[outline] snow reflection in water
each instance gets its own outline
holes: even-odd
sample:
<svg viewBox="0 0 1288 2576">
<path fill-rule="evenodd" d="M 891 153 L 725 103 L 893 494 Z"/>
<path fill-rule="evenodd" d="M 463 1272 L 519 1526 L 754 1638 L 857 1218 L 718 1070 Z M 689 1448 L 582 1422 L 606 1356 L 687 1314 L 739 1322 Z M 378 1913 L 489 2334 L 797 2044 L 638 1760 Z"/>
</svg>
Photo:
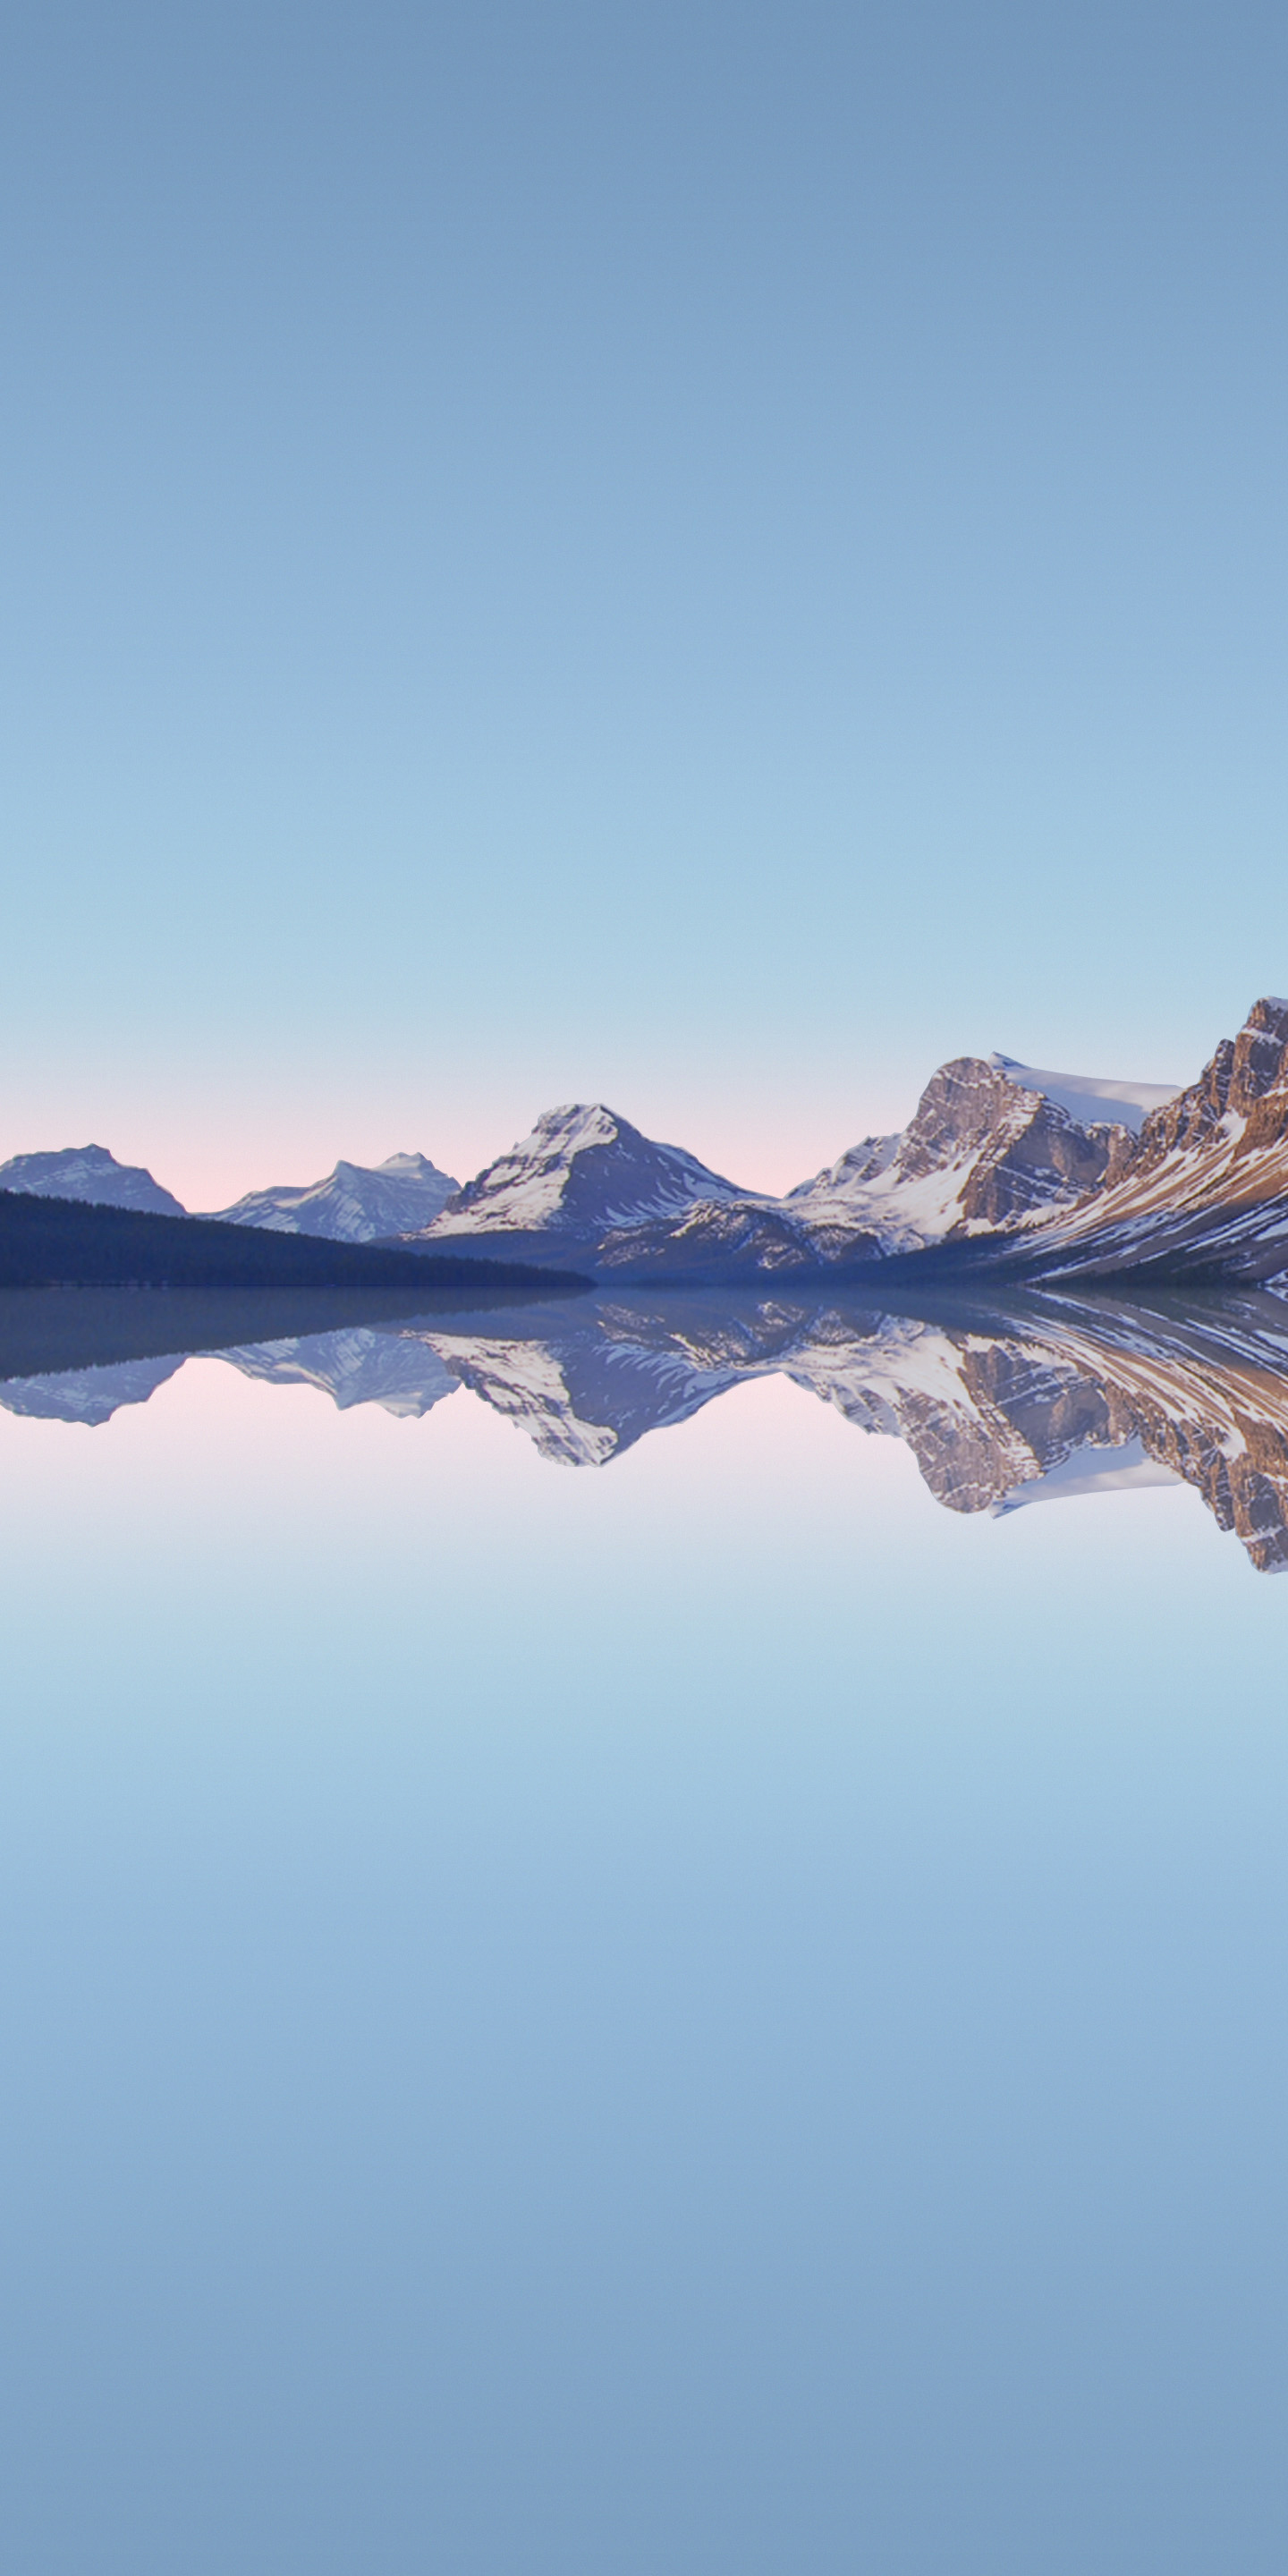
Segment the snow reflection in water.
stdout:
<svg viewBox="0 0 1288 2576">
<path fill-rule="evenodd" d="M 342 1408 L 373 1403 L 398 1416 L 420 1417 L 463 1386 L 507 1418 L 552 1462 L 601 1468 L 650 1432 L 683 1421 L 735 1384 L 777 1373 L 836 1408 L 855 1428 L 904 1440 L 935 1498 L 953 1511 L 1004 1513 L 1031 1501 L 1179 1480 L 1197 1488 L 1221 1529 L 1235 1531 L 1259 1571 L 1288 1566 L 1288 1305 L 1267 1293 L 1140 1305 L 1109 1297 L 1032 1296 L 1003 1310 L 943 1306 L 934 1314 L 888 1313 L 864 1302 L 656 1297 L 648 1302 L 588 1298 L 484 1314 L 386 1317 L 253 1343 L 220 1339 L 207 1313 L 199 1345 L 262 1383 L 316 1386 Z M 31 1375 L 4 1374 L 0 1400 L 10 1411 L 92 1426 L 147 1398 L 185 1363 L 183 1349 Z M 165 1339 L 169 1300 L 135 1301 L 134 1337 Z M 80 1305 L 93 1341 L 93 1299 Z"/>
</svg>

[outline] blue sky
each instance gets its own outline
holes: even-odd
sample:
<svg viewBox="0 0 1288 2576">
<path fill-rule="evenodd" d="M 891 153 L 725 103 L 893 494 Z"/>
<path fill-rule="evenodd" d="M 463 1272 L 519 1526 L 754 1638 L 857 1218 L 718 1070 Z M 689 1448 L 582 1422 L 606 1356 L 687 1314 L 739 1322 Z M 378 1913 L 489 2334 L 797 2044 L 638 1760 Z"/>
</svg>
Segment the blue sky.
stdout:
<svg viewBox="0 0 1288 2576">
<path fill-rule="evenodd" d="M 95 1139 L 149 1163 L 193 1204 L 413 1145 L 464 1174 L 564 1098 L 599 1097 L 752 1183 L 785 1184 L 906 1111 L 935 1061 L 971 1049 L 1156 1080 L 1187 1076 L 1258 990 L 1285 990 L 1285 19 L 1263 6 L 666 5 L 57 6 L 12 7 L 0 43 L 4 865 L 0 1153 Z"/>
</svg>

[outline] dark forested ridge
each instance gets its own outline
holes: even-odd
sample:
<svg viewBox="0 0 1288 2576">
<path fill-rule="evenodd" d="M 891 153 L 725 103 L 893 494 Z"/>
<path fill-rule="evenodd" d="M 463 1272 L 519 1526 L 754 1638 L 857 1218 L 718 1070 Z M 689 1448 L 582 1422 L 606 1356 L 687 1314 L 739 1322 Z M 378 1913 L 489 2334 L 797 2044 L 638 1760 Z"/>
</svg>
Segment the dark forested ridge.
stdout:
<svg viewBox="0 0 1288 2576">
<path fill-rule="evenodd" d="M 574 1293 L 586 1283 L 572 1273 L 503 1262 L 482 1262 L 264 1230 L 195 1217 L 172 1217 L 88 1203 L 0 1190 L 0 1287 L 93 1286 L 176 1288 L 340 1288 L 405 1289 L 424 1299 L 448 1290 L 482 1304 L 524 1289 L 551 1294 Z"/>
</svg>

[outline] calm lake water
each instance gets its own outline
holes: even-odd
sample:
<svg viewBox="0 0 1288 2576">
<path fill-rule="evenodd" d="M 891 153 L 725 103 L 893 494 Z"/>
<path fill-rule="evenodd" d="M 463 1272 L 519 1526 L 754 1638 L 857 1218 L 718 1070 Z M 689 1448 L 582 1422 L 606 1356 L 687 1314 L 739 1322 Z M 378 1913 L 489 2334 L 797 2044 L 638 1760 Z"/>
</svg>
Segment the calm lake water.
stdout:
<svg viewBox="0 0 1288 2576">
<path fill-rule="evenodd" d="M 138 1356 L 0 1385 L 3 1636 L 0 1849 L 0 2563 L 21 2576 L 1040 2576 L 1280 2576 L 1288 2555 L 1288 2028 L 1288 1583 L 1277 1580 L 1288 1365 L 1270 1311 L 1159 1317 L 1070 1311 L 1008 1334 L 860 1316 L 591 1312 L 277 1338 L 225 1357 Z"/>
</svg>

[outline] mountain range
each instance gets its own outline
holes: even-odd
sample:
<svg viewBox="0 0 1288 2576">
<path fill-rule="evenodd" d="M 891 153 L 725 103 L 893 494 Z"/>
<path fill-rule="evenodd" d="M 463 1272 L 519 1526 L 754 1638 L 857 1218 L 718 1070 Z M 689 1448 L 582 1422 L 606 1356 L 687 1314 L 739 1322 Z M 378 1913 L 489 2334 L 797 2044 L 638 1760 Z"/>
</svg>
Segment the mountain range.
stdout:
<svg viewBox="0 0 1288 2576">
<path fill-rule="evenodd" d="M 693 1286 L 810 1272 L 874 1278 L 911 1263 L 923 1277 L 996 1270 L 1015 1278 L 1141 1276 L 1269 1282 L 1288 1278 L 1288 1002 L 1265 997 L 1188 1088 L 1047 1072 L 1002 1055 L 953 1059 L 933 1074 L 906 1129 L 866 1139 L 780 1199 L 746 1190 L 649 1141 L 604 1107 L 560 1109 L 447 1204 L 420 1239 L 428 1245 L 562 1259 L 611 1284 Z"/>
<path fill-rule="evenodd" d="M 306 1184 L 281 1184 L 248 1194 L 225 1210 L 209 1212 L 221 1221 L 275 1232 L 316 1236 L 333 1241 L 364 1243 L 413 1234 L 428 1226 L 459 1189 L 459 1183 L 419 1153 L 397 1153 L 375 1168 L 340 1160 L 326 1179 Z M 0 1165 L 0 1190 L 180 1217 L 190 1212 L 143 1167 L 121 1164 L 103 1146 L 91 1146 L 19 1155 Z"/>
<path fill-rule="evenodd" d="M 1288 1002 L 1263 998 L 1188 1087 L 1049 1072 L 1001 1055 L 955 1058 L 934 1072 L 906 1129 L 863 1138 L 832 1165 L 778 1197 L 740 1187 L 680 1148 L 654 1142 L 603 1103 L 575 1104 L 545 1112 L 531 1132 L 462 1188 L 421 1154 L 397 1154 L 375 1169 L 341 1162 L 323 1182 L 252 1192 L 220 1214 L 231 1225 L 471 1257 L 558 1264 L 614 1285 L 711 1286 L 812 1272 L 857 1278 L 911 1262 L 924 1272 L 999 1269 L 1013 1277 L 1104 1278 L 1125 1272 L 1191 1280 L 1288 1281 Z M 144 1171 L 93 1147 L 17 1158 L 0 1168 L 0 1187 L 179 1214 L 179 1203 Z"/>
</svg>

